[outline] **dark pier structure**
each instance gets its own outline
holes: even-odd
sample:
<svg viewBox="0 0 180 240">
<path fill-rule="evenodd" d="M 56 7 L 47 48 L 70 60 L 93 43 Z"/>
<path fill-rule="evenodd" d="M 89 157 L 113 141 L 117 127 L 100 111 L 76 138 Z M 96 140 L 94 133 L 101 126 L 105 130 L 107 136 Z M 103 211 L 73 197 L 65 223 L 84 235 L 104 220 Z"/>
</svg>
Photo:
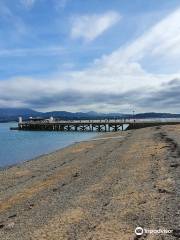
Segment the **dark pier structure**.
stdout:
<svg viewBox="0 0 180 240">
<path fill-rule="evenodd" d="M 23 122 L 18 124 L 18 128 L 19 130 L 42 131 L 68 131 L 95 132 L 93 131 L 100 132 L 104 132 L 119 131 L 124 129 L 124 124 L 120 121 L 102 121 L 104 120 L 98 121 L 94 121 L 81 120 L 77 121 L 48 121 L 41 121 L 35 122 L 31 121 L 27 122 Z"/>
<path fill-rule="evenodd" d="M 10 128 L 13 130 L 39 131 L 71 131 L 92 132 L 113 132 L 127 130 L 142 128 L 155 126 L 168 125 L 173 125 L 180 124 L 180 122 L 178 121 L 165 121 L 167 122 L 160 121 L 156 121 L 130 120 L 128 121 L 120 120 L 69 120 L 63 121 L 59 120 L 55 120 L 52 118 L 44 120 L 45 119 L 31 119 L 27 121 L 22 121 L 22 118 L 19 119 L 18 127 L 16 128 Z"/>
</svg>

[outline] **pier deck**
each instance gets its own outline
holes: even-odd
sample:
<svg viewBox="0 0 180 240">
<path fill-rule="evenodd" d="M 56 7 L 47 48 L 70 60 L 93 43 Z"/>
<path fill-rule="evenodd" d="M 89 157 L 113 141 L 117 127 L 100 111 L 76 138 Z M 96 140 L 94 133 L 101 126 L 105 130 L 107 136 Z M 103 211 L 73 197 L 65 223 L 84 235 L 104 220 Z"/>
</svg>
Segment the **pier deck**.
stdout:
<svg viewBox="0 0 180 240">
<path fill-rule="evenodd" d="M 68 131 L 95 132 L 93 131 L 100 132 L 113 132 L 126 130 L 142 128 L 155 126 L 168 125 L 173 125 L 180 124 L 180 121 L 169 121 L 165 122 L 161 121 L 136 121 L 130 120 L 132 121 L 112 120 L 79 120 L 55 121 L 44 120 L 38 121 L 33 121 L 29 121 L 21 122 L 19 123 L 17 128 L 12 128 L 12 130 L 17 130 L 38 131 Z"/>
</svg>

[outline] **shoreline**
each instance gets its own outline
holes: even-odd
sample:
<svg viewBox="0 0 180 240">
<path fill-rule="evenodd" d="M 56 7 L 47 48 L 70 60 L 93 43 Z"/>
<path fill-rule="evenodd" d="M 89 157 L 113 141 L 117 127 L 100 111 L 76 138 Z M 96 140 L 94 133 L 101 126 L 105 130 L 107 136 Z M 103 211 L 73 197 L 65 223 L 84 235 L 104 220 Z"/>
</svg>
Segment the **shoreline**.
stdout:
<svg viewBox="0 0 180 240">
<path fill-rule="evenodd" d="M 94 132 L 94 136 L 92 136 L 88 138 L 85 140 L 81 140 L 77 142 L 75 141 L 71 143 L 66 146 L 61 146 L 63 147 L 58 148 L 55 150 L 53 150 L 47 153 L 43 153 L 34 157 L 30 159 L 28 159 L 22 160 L 16 163 L 5 166 L 1 166 L 3 167 L 0 166 L 0 172 L 1 171 L 7 170 L 11 168 L 16 166 L 21 165 L 27 162 L 37 160 L 41 157 L 52 154 L 53 153 L 59 152 L 59 151 L 69 147 L 77 143 L 82 143 L 80 142 L 88 141 L 92 138 L 95 138 L 99 136 L 99 135 L 103 135 L 107 133 L 103 133 L 95 134 Z"/>
<path fill-rule="evenodd" d="M 64 147 L 58 149 L 54 151 L 47 153 L 46 153 L 39 155 L 38 156 L 28 160 L 24 160 L 21 162 L 20 162 L 10 165 L 4 167 L 0 167 L 0 172 L 3 171 L 7 170 L 13 167 L 18 167 L 26 163 L 27 162 L 35 161 L 39 159 L 40 158 L 51 155 L 51 154 L 58 153 L 60 151 L 73 146 L 76 144 L 79 144 L 84 142 L 97 141 L 99 140 L 99 136 L 108 136 L 114 133 L 112 132 L 108 132 L 106 133 L 102 132 L 97 134 L 93 137 L 91 137 L 85 140 L 75 142 L 68 145 Z"/>
<path fill-rule="evenodd" d="M 82 141 L 51 153 L 12 167 L 4 171 L 0 171 L 0 179 L 1 183 L 0 190 L 0 238 L 4 240 L 37 240 L 48 240 L 89 239 L 98 240 L 110 239 L 135 240 L 134 230 L 138 225 L 148 229 L 173 229 L 172 234 L 163 235 L 165 240 L 177 240 L 179 217 L 177 211 L 179 192 L 179 157 L 178 147 L 180 143 L 180 126 L 163 126 L 123 132 L 110 133 L 99 135 L 100 141 Z M 161 239 L 159 235 L 152 236 L 148 235 L 146 239 Z"/>
<path fill-rule="evenodd" d="M 76 144 L 76 141 L 75 143 L 71 143 L 70 145 L 63 147 L 51 152 L 47 153 L 46 153 L 39 155 L 38 156 L 28 160 L 24 160 L 21 162 L 20 162 L 10 165 L 4 167 L 0 167 L 0 171 L 4 171 L 10 169 L 14 167 L 19 167 L 23 165 L 28 162 L 36 161 L 40 158 L 49 156 L 50 155 L 58 153 L 60 151 L 70 147 Z M 77 143 L 85 142 L 87 140 L 83 140 Z"/>
</svg>

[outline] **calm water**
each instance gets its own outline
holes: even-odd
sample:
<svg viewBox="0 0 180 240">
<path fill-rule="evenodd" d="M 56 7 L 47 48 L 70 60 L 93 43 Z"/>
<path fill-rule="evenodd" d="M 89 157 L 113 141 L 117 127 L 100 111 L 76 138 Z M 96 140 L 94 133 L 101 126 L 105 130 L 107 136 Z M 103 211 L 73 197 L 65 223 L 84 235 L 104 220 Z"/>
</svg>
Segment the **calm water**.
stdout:
<svg viewBox="0 0 180 240">
<path fill-rule="evenodd" d="M 67 146 L 75 142 L 85 140 L 94 137 L 98 133 L 85 133 L 76 132 L 72 133 L 62 132 L 39 132 L 17 131 L 13 131 L 9 130 L 9 126 L 17 126 L 17 124 L 11 123 L 0 123 L 0 167 L 3 167 L 18 163 L 27 160 L 29 160 L 40 155 L 52 152 L 56 150 Z"/>
</svg>

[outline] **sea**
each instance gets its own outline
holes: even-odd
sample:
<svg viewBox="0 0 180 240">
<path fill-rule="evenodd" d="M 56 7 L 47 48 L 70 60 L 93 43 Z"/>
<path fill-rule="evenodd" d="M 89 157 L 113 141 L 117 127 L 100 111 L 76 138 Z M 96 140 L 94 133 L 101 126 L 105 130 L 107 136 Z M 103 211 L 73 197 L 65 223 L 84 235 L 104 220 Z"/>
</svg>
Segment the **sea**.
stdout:
<svg viewBox="0 0 180 240">
<path fill-rule="evenodd" d="M 11 123 L 0 123 L 0 168 L 5 168 L 29 160 L 33 159 L 41 155 L 50 153 L 57 150 L 68 146 L 76 142 L 82 142 L 80 141 L 91 139 L 95 137 L 101 133 L 93 132 L 67 132 L 45 131 L 24 131 L 10 130 L 10 127 L 17 127 L 17 123 Z M 163 118 L 165 119 L 148 119 L 147 121 L 180 121 L 180 119 L 174 118 L 176 119 L 169 119 Z M 128 125 L 124 125 L 124 130 Z M 137 120 L 141 122 L 141 119 Z M 145 121 L 143 118 L 142 121 Z"/>
<path fill-rule="evenodd" d="M 8 167 L 25 161 L 30 160 L 44 154 L 47 154 L 70 145 L 76 142 L 80 142 L 81 141 L 90 139 L 95 137 L 99 133 L 91 132 L 51 132 L 53 131 L 48 132 L 44 131 L 22 131 L 10 130 L 10 127 L 16 127 L 18 123 L 0 123 L 0 168 Z"/>
</svg>

